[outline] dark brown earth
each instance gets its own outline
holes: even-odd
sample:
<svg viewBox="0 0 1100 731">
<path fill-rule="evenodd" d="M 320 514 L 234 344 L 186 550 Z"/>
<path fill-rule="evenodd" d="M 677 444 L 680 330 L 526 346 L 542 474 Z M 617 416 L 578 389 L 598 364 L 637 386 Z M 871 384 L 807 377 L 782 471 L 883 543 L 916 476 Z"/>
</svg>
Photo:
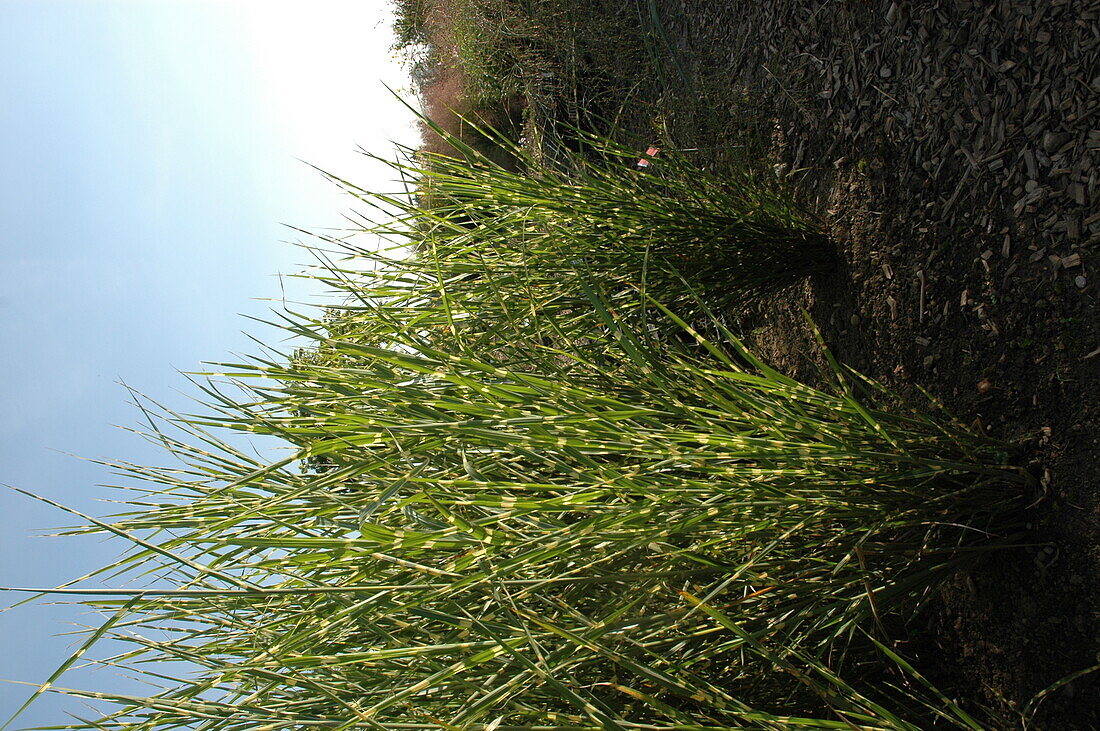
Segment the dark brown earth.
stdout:
<svg viewBox="0 0 1100 731">
<path fill-rule="evenodd" d="M 932 673 L 957 696 L 989 711 L 1006 728 L 1023 727 L 1027 703 L 1047 688 L 1100 662 L 1100 324 L 1097 305 L 1100 232 L 1100 4 L 1062 0 L 921 3 L 770 0 L 756 3 L 662 0 L 657 4 L 670 46 L 679 58 L 696 105 L 666 91 L 665 105 L 720 107 L 719 117 L 686 114 L 665 130 L 682 147 L 720 151 L 757 133 L 771 159 L 823 217 L 842 254 L 839 268 L 786 295 L 785 307 L 756 332 L 755 342 L 794 372 L 805 368 L 811 341 L 797 307 L 808 307 L 839 359 L 906 395 L 917 396 L 922 386 L 963 421 L 1024 447 L 1022 461 L 1040 481 L 1025 519 L 1032 529 L 1027 547 L 1004 550 L 946 588 L 927 616 L 926 634 L 940 659 Z M 1041 696 L 1028 729 L 1100 729 L 1099 671 L 1072 678 Z"/>
</svg>

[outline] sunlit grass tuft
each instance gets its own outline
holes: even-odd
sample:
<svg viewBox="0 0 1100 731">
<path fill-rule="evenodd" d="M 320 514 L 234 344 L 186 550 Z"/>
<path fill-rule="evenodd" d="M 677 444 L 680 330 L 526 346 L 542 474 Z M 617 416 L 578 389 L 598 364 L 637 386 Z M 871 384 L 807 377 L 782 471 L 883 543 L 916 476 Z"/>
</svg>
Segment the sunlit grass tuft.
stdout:
<svg viewBox="0 0 1100 731">
<path fill-rule="evenodd" d="M 494 287 L 498 297 L 508 291 L 541 311 L 552 305 L 560 313 L 574 306 L 586 307 L 587 295 L 574 287 L 576 271 L 588 271 L 604 285 L 612 302 L 640 289 L 685 316 L 695 312 L 700 298 L 715 306 L 737 310 L 831 268 L 836 258 L 821 221 L 796 203 L 793 193 L 778 180 L 749 169 L 711 171 L 676 150 L 664 150 L 639 169 L 638 149 L 575 130 L 584 148 L 552 162 L 484 127 L 479 131 L 516 161 L 517 171 L 497 165 L 429 120 L 423 121 L 456 150 L 456 157 L 405 150 L 412 163 L 389 162 L 417 195 L 381 197 L 337 179 L 346 189 L 387 213 L 377 231 L 420 250 L 455 287 Z"/>
</svg>

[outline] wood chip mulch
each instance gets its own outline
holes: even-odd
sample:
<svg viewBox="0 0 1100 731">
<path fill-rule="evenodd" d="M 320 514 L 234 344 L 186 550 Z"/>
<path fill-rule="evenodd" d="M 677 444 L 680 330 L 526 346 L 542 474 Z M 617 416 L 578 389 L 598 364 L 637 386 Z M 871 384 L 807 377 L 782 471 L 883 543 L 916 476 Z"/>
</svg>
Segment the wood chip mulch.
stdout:
<svg viewBox="0 0 1100 731">
<path fill-rule="evenodd" d="M 825 218 L 843 254 L 842 272 L 813 282 L 790 299 L 808 306 L 843 360 L 903 392 L 925 387 L 959 417 L 1005 439 L 1025 440 L 1030 467 L 1044 487 L 1029 515 L 1035 545 L 1006 552 L 946 589 L 928 623 L 941 660 L 940 675 L 1013 728 L 1026 701 L 1055 681 L 1100 661 L 1100 319 L 1097 304 L 1100 273 L 1100 3 L 1063 0 L 883 2 L 771 0 L 753 3 L 663 0 L 658 4 L 668 37 L 704 105 L 719 105 L 728 122 L 678 142 L 699 147 L 733 145 L 746 119 L 765 127 L 774 164 L 799 186 Z M 1099 671 L 1063 685 L 1044 698 L 1031 729 L 1100 729 Z M 809 340 L 796 317 L 778 317 L 770 332 L 794 363 Z"/>
</svg>

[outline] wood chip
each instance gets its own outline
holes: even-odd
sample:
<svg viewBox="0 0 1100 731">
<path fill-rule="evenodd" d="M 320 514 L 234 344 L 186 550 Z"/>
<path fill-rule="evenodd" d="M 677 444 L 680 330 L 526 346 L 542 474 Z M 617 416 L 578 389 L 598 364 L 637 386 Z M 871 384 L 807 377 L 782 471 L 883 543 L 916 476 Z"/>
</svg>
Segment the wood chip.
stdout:
<svg viewBox="0 0 1100 731">
<path fill-rule="evenodd" d="M 1029 149 L 1024 149 L 1023 156 L 1029 179 L 1036 179 L 1038 176 L 1038 169 L 1033 152 Z"/>
<path fill-rule="evenodd" d="M 919 270 L 916 275 L 920 283 L 918 321 L 923 322 L 925 305 L 926 280 L 924 270 Z"/>
</svg>

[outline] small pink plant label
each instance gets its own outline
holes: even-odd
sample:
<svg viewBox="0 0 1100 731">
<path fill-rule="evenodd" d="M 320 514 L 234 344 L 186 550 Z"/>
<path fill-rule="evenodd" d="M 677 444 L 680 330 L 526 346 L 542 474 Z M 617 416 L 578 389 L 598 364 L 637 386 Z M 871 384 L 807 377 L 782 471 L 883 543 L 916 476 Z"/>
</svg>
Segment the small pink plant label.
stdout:
<svg viewBox="0 0 1100 731">
<path fill-rule="evenodd" d="M 650 160 L 646 159 L 656 157 L 660 151 L 660 148 L 650 146 L 645 153 L 645 157 L 640 158 L 637 163 L 637 166 L 644 169 L 650 165 Z"/>
</svg>

